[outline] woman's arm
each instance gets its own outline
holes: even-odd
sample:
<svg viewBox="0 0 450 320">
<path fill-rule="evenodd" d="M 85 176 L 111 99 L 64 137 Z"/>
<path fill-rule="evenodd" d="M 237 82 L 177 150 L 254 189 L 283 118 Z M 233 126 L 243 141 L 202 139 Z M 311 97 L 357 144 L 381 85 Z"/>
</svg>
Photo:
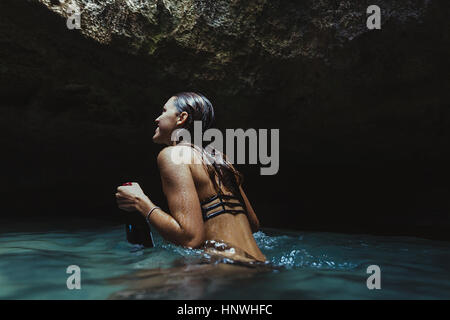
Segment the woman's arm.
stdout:
<svg viewBox="0 0 450 320">
<path fill-rule="evenodd" d="M 259 229 L 259 221 L 243 189 L 242 190 L 242 186 L 239 186 L 240 192 L 245 204 L 247 210 L 247 216 L 253 233 L 258 231 Z"/>
<path fill-rule="evenodd" d="M 170 214 L 167 213 L 160 209 L 154 210 L 149 218 L 151 225 L 155 227 L 162 237 L 169 241 L 182 246 L 194 248 L 199 246 L 204 242 L 205 236 L 203 221 L 201 213 L 201 209 L 192 175 L 188 164 L 183 163 L 181 164 L 174 163 L 171 156 L 173 149 L 181 147 L 166 147 L 159 153 L 157 161 L 161 176 L 163 191 L 165 193 L 169 206 Z M 136 200 L 135 209 L 139 211 L 144 216 L 155 206 L 149 198 L 143 194 Z M 122 190 L 129 187 L 119 187 L 117 191 Z"/>
</svg>

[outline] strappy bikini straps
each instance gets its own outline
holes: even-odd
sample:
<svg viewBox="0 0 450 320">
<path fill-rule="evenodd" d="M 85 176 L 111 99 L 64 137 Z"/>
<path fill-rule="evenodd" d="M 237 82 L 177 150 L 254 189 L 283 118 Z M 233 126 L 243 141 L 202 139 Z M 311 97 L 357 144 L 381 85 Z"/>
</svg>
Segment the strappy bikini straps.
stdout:
<svg viewBox="0 0 450 320">
<path fill-rule="evenodd" d="M 203 220 L 205 221 L 221 214 L 226 213 L 230 213 L 234 214 L 241 213 L 246 213 L 246 211 L 241 209 L 236 210 L 234 209 L 226 209 L 225 206 L 234 207 L 240 206 L 245 208 L 243 204 L 242 197 L 236 197 L 219 193 L 201 202 L 202 206 L 207 204 L 219 198 L 219 202 L 205 208 L 202 207 L 202 212 Z M 214 209 L 221 206 L 222 206 L 222 209 L 208 215 L 207 214 L 210 210 Z M 238 200 L 240 203 L 230 202 L 226 200 Z"/>
</svg>

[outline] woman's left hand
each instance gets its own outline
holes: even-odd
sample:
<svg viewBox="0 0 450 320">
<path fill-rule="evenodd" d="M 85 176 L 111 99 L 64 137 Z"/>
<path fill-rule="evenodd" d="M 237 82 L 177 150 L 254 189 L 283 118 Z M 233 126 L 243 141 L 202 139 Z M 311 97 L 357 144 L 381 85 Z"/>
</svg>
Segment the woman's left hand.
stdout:
<svg viewBox="0 0 450 320">
<path fill-rule="evenodd" d="M 117 203 L 119 208 L 128 212 L 146 210 L 144 209 L 148 206 L 147 202 L 151 202 L 150 201 L 141 188 L 137 182 L 131 182 L 133 183 L 128 183 L 124 185 L 117 187 L 117 193 L 115 194 Z"/>
</svg>

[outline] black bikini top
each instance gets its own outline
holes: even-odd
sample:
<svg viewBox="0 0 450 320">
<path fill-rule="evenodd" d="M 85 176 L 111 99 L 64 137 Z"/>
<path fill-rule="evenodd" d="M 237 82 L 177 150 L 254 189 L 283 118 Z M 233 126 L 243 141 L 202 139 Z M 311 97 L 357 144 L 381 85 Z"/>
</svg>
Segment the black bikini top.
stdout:
<svg viewBox="0 0 450 320">
<path fill-rule="evenodd" d="M 202 212 L 203 220 L 205 221 L 212 218 L 224 213 L 230 213 L 234 214 L 241 213 L 246 213 L 246 211 L 241 209 L 236 210 L 234 209 L 226 209 L 225 206 L 226 205 L 230 207 L 235 207 L 240 206 L 245 209 L 243 202 L 241 197 L 237 197 L 230 195 L 221 194 L 219 193 L 201 202 L 202 208 Z M 203 208 L 203 206 L 217 199 L 219 199 L 219 202 L 210 206 Z M 212 213 L 208 215 L 208 212 L 220 206 L 223 208 L 220 210 Z M 230 202 L 226 200 L 237 200 L 240 202 Z"/>
</svg>

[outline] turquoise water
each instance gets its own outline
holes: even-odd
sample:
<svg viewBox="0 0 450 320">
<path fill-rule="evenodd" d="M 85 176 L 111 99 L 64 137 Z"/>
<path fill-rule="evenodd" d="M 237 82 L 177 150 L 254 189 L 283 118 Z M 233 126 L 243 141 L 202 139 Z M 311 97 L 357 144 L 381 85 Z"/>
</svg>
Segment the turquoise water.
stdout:
<svg viewBox="0 0 450 320">
<path fill-rule="evenodd" d="M 126 242 L 124 226 L 69 228 L 65 225 L 52 227 L 52 231 L 34 230 L 20 231 L 20 227 L 9 228 L 3 223 L 0 239 L 0 299 L 7 299 L 248 299 L 450 299 L 450 243 L 409 237 L 388 237 L 309 232 L 290 232 L 281 230 L 265 229 L 255 234 L 256 241 L 270 262 L 270 266 L 251 268 L 221 263 L 200 264 L 205 255 L 199 250 L 184 249 L 165 242 L 159 235 L 154 234 L 156 248 L 141 249 Z M 68 290 L 66 283 L 69 275 L 66 270 L 69 265 L 78 265 L 81 271 L 81 290 Z M 379 265 L 381 289 L 368 290 L 366 283 L 368 276 L 367 269 L 368 265 Z"/>
</svg>

